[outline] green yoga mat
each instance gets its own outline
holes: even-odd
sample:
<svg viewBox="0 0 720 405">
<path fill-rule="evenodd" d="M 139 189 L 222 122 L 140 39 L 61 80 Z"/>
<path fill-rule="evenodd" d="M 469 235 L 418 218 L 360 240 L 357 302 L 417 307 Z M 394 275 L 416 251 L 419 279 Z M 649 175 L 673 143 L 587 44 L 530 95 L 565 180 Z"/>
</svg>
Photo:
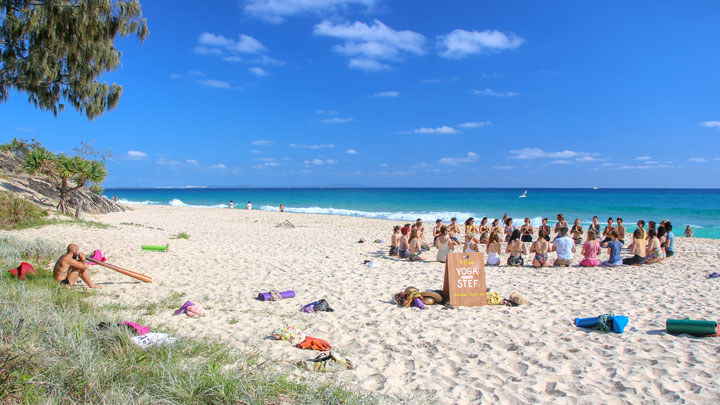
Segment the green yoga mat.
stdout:
<svg viewBox="0 0 720 405">
<path fill-rule="evenodd" d="M 716 333 L 717 322 L 713 321 L 697 320 L 692 320 L 688 319 L 667 319 L 666 324 L 667 332 L 673 334 L 680 334 L 684 333 L 699 336 L 711 335 Z"/>
<path fill-rule="evenodd" d="M 169 245 L 142 245 L 142 250 L 145 251 L 156 251 L 165 252 L 169 249 Z"/>
</svg>

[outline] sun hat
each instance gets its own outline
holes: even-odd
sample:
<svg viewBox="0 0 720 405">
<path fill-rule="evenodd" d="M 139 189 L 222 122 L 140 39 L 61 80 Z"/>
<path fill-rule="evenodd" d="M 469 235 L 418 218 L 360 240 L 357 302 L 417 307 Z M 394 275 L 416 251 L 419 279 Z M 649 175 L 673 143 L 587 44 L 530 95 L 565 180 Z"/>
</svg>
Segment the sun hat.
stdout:
<svg viewBox="0 0 720 405">
<path fill-rule="evenodd" d="M 443 299 L 441 295 L 436 292 L 427 290 L 429 291 L 424 291 L 420 293 L 423 297 L 423 301 L 426 305 L 430 305 L 442 303 Z"/>
<path fill-rule="evenodd" d="M 412 292 L 415 292 L 420 291 L 417 288 L 410 286 L 404 290 L 405 295 L 406 294 L 408 294 Z"/>
<path fill-rule="evenodd" d="M 33 266 L 28 263 L 24 262 L 22 262 L 18 267 L 14 269 L 10 269 L 9 272 L 13 275 L 17 275 L 20 280 L 24 280 L 27 273 L 37 274 L 36 270 L 33 267 Z"/>
</svg>

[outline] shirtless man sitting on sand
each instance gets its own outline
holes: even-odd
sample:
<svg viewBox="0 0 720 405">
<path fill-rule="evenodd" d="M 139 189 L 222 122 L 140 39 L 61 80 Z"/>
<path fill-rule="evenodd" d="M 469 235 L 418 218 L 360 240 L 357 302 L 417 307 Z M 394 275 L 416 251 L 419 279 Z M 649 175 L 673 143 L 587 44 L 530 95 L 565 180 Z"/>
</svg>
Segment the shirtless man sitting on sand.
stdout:
<svg viewBox="0 0 720 405">
<path fill-rule="evenodd" d="M 85 261 L 85 255 L 79 251 L 79 245 L 72 243 L 67 247 L 67 253 L 60 257 L 56 263 L 54 268 L 53 275 L 55 279 L 63 284 L 74 286 L 77 282 L 78 278 L 81 278 L 89 288 L 100 288 L 90 280 L 89 266 Z M 76 256 L 79 260 L 75 260 Z"/>
</svg>

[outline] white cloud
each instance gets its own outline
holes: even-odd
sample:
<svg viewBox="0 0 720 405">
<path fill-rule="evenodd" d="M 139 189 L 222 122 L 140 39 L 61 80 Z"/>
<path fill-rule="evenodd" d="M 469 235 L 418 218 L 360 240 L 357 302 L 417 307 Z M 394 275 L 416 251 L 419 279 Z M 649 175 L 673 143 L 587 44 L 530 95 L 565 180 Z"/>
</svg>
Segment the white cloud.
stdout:
<svg viewBox="0 0 720 405">
<path fill-rule="evenodd" d="M 618 167 L 617 169 L 622 170 L 646 170 L 652 169 L 675 168 L 679 168 L 680 166 L 669 165 L 665 164 L 660 164 L 662 165 L 623 165 Z"/>
<path fill-rule="evenodd" d="M 456 129 L 449 126 L 440 126 L 442 127 L 433 128 L 421 127 L 423 128 L 414 129 L 413 132 L 421 134 L 455 134 L 460 132 Z"/>
<path fill-rule="evenodd" d="M 193 159 L 189 159 L 185 161 L 187 162 L 185 163 L 192 165 L 198 165 L 198 161 Z"/>
<path fill-rule="evenodd" d="M 385 97 L 394 98 L 399 96 L 399 91 L 384 91 L 386 92 L 381 92 L 374 94 L 374 97 Z"/>
<path fill-rule="evenodd" d="M 198 39 L 198 45 L 195 49 L 199 54 L 213 49 L 212 54 L 221 49 L 232 52 L 255 54 L 266 50 L 265 46 L 250 35 L 240 34 L 237 40 L 230 39 L 223 36 L 207 32 L 203 32 Z M 200 52 L 198 52 L 198 48 L 200 48 Z"/>
<path fill-rule="evenodd" d="M 127 153 L 127 158 L 131 160 L 138 160 L 147 157 L 146 153 L 141 151 L 129 150 Z"/>
<path fill-rule="evenodd" d="M 315 158 L 317 159 L 310 160 L 306 160 L 303 162 L 307 165 L 314 165 L 318 166 L 325 165 L 333 165 L 338 163 L 338 161 L 337 160 L 329 159 L 323 159 Z"/>
<path fill-rule="evenodd" d="M 211 79 L 208 79 L 204 80 L 200 80 L 196 83 L 198 83 L 206 87 L 216 88 L 223 89 L 231 89 L 234 87 L 228 82 L 219 80 Z"/>
<path fill-rule="evenodd" d="M 635 157 L 634 160 L 642 161 L 651 160 L 651 157 L 647 156 L 637 156 L 639 157 Z"/>
<path fill-rule="evenodd" d="M 226 167 L 225 165 L 221 163 L 222 164 L 217 164 L 210 166 L 211 169 L 215 169 L 222 170 L 226 169 Z"/>
<path fill-rule="evenodd" d="M 510 170 L 514 168 L 514 166 L 504 165 L 500 165 L 496 166 L 493 166 L 493 169 L 500 170 Z"/>
<path fill-rule="evenodd" d="M 511 32 L 507 34 L 496 30 L 474 31 L 468 31 L 460 29 L 456 29 L 449 34 L 439 37 L 438 42 L 441 49 L 440 56 L 447 58 L 451 58 L 460 59 L 474 54 L 495 53 L 510 49 L 514 49 L 520 46 L 524 41 L 524 39 Z"/>
<path fill-rule="evenodd" d="M 708 121 L 698 124 L 701 126 L 711 128 L 716 128 L 720 129 L 720 121 Z"/>
<path fill-rule="evenodd" d="M 426 40 L 423 35 L 409 30 L 397 31 L 375 19 L 370 25 L 359 21 L 352 23 L 334 24 L 326 19 L 314 27 L 314 34 L 336 38 L 344 41 L 343 45 L 337 45 L 332 48 L 337 53 L 350 57 L 349 67 L 372 71 L 388 69 L 390 66 L 379 61 L 397 61 L 410 54 L 421 55 L 425 54 L 424 45 Z"/>
<path fill-rule="evenodd" d="M 247 0 L 244 7 L 245 13 L 251 16 L 273 23 L 281 23 L 288 17 L 296 15 L 307 14 L 332 13 L 348 9 L 352 6 L 364 6 L 364 8 L 369 9 L 373 7 L 377 0 Z"/>
<path fill-rule="evenodd" d="M 260 56 L 256 58 L 251 60 L 252 63 L 264 65 L 276 66 L 280 66 L 285 65 L 285 62 L 281 60 L 276 59 L 266 55 L 260 55 Z"/>
<path fill-rule="evenodd" d="M 180 164 L 180 162 L 176 160 L 170 160 L 163 158 L 161 158 L 155 162 L 159 165 L 170 166 L 176 166 Z"/>
<path fill-rule="evenodd" d="M 511 158 L 520 159 L 552 158 L 557 158 L 561 159 L 566 158 L 574 158 L 590 154 L 586 153 L 578 152 L 567 150 L 555 152 L 547 152 L 542 150 L 538 148 L 524 148 L 520 150 L 512 150 L 508 152 L 512 155 Z"/>
<path fill-rule="evenodd" d="M 485 126 L 490 126 L 493 124 L 489 121 L 484 121 L 482 122 L 467 122 L 459 124 L 458 123 L 458 127 L 465 128 L 475 128 Z"/>
<path fill-rule="evenodd" d="M 259 67 L 252 67 L 248 69 L 251 73 L 258 77 L 264 77 L 269 75 L 269 72 Z"/>
<path fill-rule="evenodd" d="M 482 96 L 489 96 L 502 98 L 506 98 L 515 97 L 521 94 L 517 92 L 499 92 L 489 88 L 487 88 L 483 90 L 472 89 L 471 92 L 472 94 Z"/>
<path fill-rule="evenodd" d="M 279 166 L 279 163 L 275 162 L 273 158 L 267 158 L 270 160 L 267 160 L 262 163 L 251 166 L 252 169 L 262 169 L 270 167 L 274 167 Z"/>
<path fill-rule="evenodd" d="M 274 142 L 269 140 L 256 140 L 252 142 L 251 145 L 258 146 L 270 147 L 271 146 L 275 143 Z"/>
<path fill-rule="evenodd" d="M 256 149 L 253 149 L 249 151 L 250 153 L 254 154 L 258 154 L 262 153 L 261 151 Z"/>
<path fill-rule="evenodd" d="M 339 115 L 340 113 L 336 111 L 332 110 L 325 110 L 319 109 L 315 111 L 317 115 L 318 114 L 323 115 L 328 115 L 332 116 Z"/>
<path fill-rule="evenodd" d="M 292 143 L 288 146 L 292 148 L 311 149 L 318 149 L 332 148 L 336 147 L 332 144 L 318 144 L 308 145 L 296 144 Z"/>
<path fill-rule="evenodd" d="M 554 160 L 549 163 L 553 164 L 571 164 L 574 162 L 569 160 L 559 159 L 561 160 Z"/>
<path fill-rule="evenodd" d="M 687 160 L 689 161 L 699 163 L 706 162 L 709 160 L 705 158 L 693 157 L 692 157 Z"/>
<path fill-rule="evenodd" d="M 450 157 L 439 159 L 438 163 L 442 164 L 451 165 L 458 165 L 464 163 L 470 163 L 478 160 L 479 155 L 473 152 L 469 152 L 465 157 Z"/>
<path fill-rule="evenodd" d="M 345 151 L 345 153 L 350 155 L 354 155 L 358 153 L 356 150 L 352 149 L 349 149 Z"/>
<path fill-rule="evenodd" d="M 367 72 L 376 71 L 380 71 L 390 69 L 390 65 L 384 64 L 372 59 L 364 58 L 351 58 L 348 64 L 349 67 L 352 68 L 363 70 Z"/>
<path fill-rule="evenodd" d="M 591 156 L 583 156 L 576 159 L 574 159 L 578 162 L 584 163 L 587 162 L 595 162 L 600 160 L 602 159 L 595 158 Z"/>
<path fill-rule="evenodd" d="M 327 124 L 338 124 L 347 123 L 353 121 L 354 119 L 350 117 L 345 118 L 337 117 L 334 117 L 330 118 L 326 118 L 319 121 L 320 123 Z"/>
</svg>

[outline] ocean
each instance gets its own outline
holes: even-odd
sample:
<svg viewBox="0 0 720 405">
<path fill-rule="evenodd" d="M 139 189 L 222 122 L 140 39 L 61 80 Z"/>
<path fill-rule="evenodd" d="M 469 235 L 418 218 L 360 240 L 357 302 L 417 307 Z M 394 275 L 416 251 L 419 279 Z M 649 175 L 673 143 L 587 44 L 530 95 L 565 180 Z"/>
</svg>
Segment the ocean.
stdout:
<svg viewBox="0 0 720 405">
<path fill-rule="evenodd" d="M 236 209 L 244 209 L 247 202 L 251 201 L 254 209 L 277 211 L 280 203 L 284 204 L 287 212 L 343 215 L 396 220 L 400 223 L 422 218 L 426 222 L 434 222 L 437 218 L 447 222 L 452 216 L 463 222 L 469 216 L 477 218 L 501 218 L 506 212 L 519 224 L 525 216 L 531 218 L 533 225 L 538 225 L 543 217 L 548 217 L 551 226 L 559 212 L 571 223 L 578 217 L 585 226 L 591 222 L 593 216 L 598 216 L 601 224 L 605 224 L 608 217 L 622 217 L 629 231 L 639 219 L 659 221 L 669 219 L 673 224 L 675 234 L 682 237 L 686 224 L 695 229 L 695 237 L 720 239 L 720 189 L 528 189 L 526 198 L 519 198 L 525 189 L 445 188 L 170 188 L 138 189 L 105 189 L 104 194 L 109 197 L 117 196 L 122 202 L 151 205 L 194 206 L 226 208 L 232 199 Z"/>
</svg>

